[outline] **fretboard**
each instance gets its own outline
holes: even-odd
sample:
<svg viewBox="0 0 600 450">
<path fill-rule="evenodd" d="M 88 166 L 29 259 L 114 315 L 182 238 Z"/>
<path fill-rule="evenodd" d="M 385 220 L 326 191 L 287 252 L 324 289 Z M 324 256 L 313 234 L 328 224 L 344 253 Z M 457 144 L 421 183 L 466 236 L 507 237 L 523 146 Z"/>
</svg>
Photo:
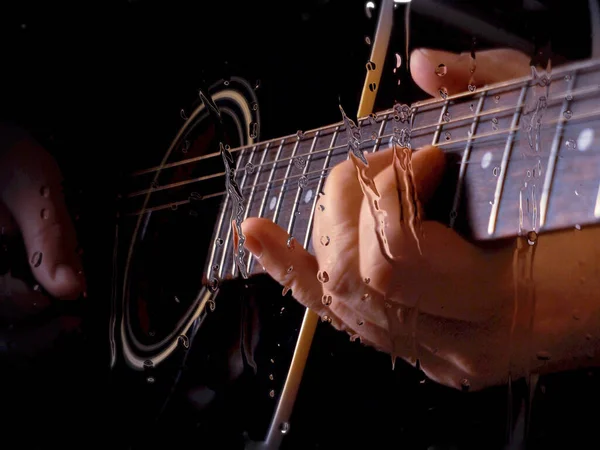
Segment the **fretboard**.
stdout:
<svg viewBox="0 0 600 450">
<path fill-rule="evenodd" d="M 431 143 L 448 153 L 450 170 L 455 174 L 451 197 L 441 220 L 454 227 L 460 226 L 475 240 L 498 239 L 533 230 L 538 232 L 591 225 L 600 220 L 600 61 L 587 61 L 529 77 L 486 87 L 445 98 L 416 103 L 410 107 L 398 105 L 392 109 L 359 119 L 362 137 L 361 149 L 372 153 L 387 148 L 394 142 L 415 149 Z M 334 166 L 348 158 L 348 137 L 344 123 L 340 123 L 231 150 L 236 157 L 236 180 L 245 198 L 245 217 L 265 217 L 279 224 L 300 244 L 312 251 L 311 228 L 319 196 L 329 172 Z M 170 185 L 154 186 L 155 193 L 176 189 L 181 192 L 181 200 L 161 201 L 160 195 L 140 209 L 150 189 L 142 187 L 129 198 L 139 200 L 135 214 L 185 205 L 196 200 L 220 199 L 220 208 L 205 270 L 206 280 L 234 277 L 238 272 L 233 260 L 230 198 L 223 189 L 223 172 L 195 177 Z M 185 164 L 199 163 L 211 154 L 161 167 L 161 171 L 175 170 Z M 261 273 L 263 268 L 250 256 L 247 261 L 248 273 Z M 215 181 L 212 186 L 222 186 L 211 191 L 204 190 L 200 185 Z M 152 174 L 152 169 L 139 174 Z"/>
</svg>

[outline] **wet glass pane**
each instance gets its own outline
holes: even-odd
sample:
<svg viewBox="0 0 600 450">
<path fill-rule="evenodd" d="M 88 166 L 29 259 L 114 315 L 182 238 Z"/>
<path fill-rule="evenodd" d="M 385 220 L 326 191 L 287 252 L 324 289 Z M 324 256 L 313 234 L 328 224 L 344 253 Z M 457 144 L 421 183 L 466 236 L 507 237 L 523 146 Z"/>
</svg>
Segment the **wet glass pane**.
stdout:
<svg viewBox="0 0 600 450">
<path fill-rule="evenodd" d="M 49 447 L 141 449 L 190 445 L 206 448 L 265 449 L 403 448 L 440 450 L 453 449 L 581 448 L 597 446 L 598 360 L 598 253 L 600 113 L 600 6 L 596 0 L 575 0 L 565 4 L 544 0 L 489 2 L 436 0 L 211 2 L 133 0 L 89 3 L 28 1 L 5 6 L 1 15 L 0 136 L 0 398 L 8 415 L 0 428 L 8 449 Z"/>
</svg>

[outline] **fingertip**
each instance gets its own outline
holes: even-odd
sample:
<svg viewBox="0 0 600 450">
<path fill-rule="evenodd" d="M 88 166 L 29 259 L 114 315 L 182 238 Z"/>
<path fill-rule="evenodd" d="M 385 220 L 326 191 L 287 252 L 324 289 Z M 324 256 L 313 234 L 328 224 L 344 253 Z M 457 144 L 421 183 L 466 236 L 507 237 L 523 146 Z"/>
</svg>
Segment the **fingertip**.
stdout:
<svg viewBox="0 0 600 450">
<path fill-rule="evenodd" d="M 48 291 L 55 297 L 66 300 L 73 300 L 78 298 L 85 290 L 85 281 L 83 276 L 79 272 L 69 265 L 65 264 L 59 264 L 54 268 L 53 281 L 52 286 L 49 286 Z"/>
</svg>

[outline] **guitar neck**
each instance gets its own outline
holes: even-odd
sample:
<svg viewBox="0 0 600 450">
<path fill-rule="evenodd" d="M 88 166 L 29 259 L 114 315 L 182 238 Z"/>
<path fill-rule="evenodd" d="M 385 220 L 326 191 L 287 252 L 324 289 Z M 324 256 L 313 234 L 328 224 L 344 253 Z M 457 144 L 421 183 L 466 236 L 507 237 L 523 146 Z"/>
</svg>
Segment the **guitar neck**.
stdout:
<svg viewBox="0 0 600 450">
<path fill-rule="evenodd" d="M 500 239 L 532 231 L 539 232 L 595 224 L 600 218 L 600 62 L 592 60 L 556 69 L 550 74 L 533 72 L 532 76 L 486 87 L 447 98 L 416 103 L 410 107 L 397 105 L 392 109 L 359 120 L 362 150 L 372 153 L 389 147 L 392 141 L 416 149 L 425 145 L 436 145 L 449 155 L 450 169 L 456 173 L 454 191 L 443 220 L 453 227 L 463 226 L 474 240 Z M 236 180 L 245 198 L 245 217 L 265 217 L 282 226 L 297 242 L 312 251 L 311 229 L 314 214 L 318 214 L 317 201 L 329 171 L 348 157 L 348 137 L 344 122 L 232 150 L 236 158 Z M 233 259 L 230 197 L 222 191 L 224 172 L 220 172 L 189 180 L 195 186 L 198 181 L 217 180 L 221 187 L 213 192 L 189 192 L 179 203 L 193 202 L 194 194 L 204 199 L 223 197 L 206 270 L 207 280 L 237 275 Z M 263 270 L 252 258 L 248 258 L 248 273 L 259 273 Z M 172 207 L 172 201 L 167 204 L 145 205 L 144 211 Z M 129 196 L 140 198 L 150 191 L 146 187 Z M 183 162 L 196 162 L 211 155 Z M 160 170 L 175 169 L 181 163 Z"/>
</svg>

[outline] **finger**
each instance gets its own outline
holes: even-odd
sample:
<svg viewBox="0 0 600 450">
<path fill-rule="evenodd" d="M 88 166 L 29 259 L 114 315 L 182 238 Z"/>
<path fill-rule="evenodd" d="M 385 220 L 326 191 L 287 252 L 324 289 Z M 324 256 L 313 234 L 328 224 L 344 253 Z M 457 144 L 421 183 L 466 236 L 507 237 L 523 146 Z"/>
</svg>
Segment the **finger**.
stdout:
<svg viewBox="0 0 600 450">
<path fill-rule="evenodd" d="M 33 274 L 39 282 L 51 295 L 61 298 L 76 298 L 85 288 L 84 278 L 80 275 L 81 263 L 76 252 L 76 238 L 74 228 L 65 205 L 61 187 L 62 176 L 56 162 L 39 144 L 28 138 L 22 138 L 13 142 L 0 161 L 0 184 L 2 199 L 17 223 L 23 236 Z"/>
<path fill-rule="evenodd" d="M 530 71 L 530 59 L 524 54 L 516 50 L 508 49 L 497 49 L 482 51 L 476 54 L 476 67 L 474 73 L 470 73 L 472 66 L 470 52 L 457 54 L 439 50 L 421 49 L 412 51 L 410 65 L 411 73 L 414 80 L 422 89 L 432 96 L 439 97 L 440 88 L 445 87 L 450 95 L 466 91 L 471 80 L 477 87 L 528 75 Z M 445 65 L 445 71 L 439 70 L 440 65 Z M 439 73 L 445 73 L 441 77 Z"/>
<path fill-rule="evenodd" d="M 321 284 L 317 278 L 318 265 L 316 259 L 298 243 L 288 246 L 288 233 L 268 219 L 260 218 L 249 218 L 242 223 L 242 228 L 245 238 L 245 248 L 253 254 L 273 279 L 285 287 L 291 289 L 295 299 L 305 306 L 320 314 L 324 314 L 326 309 L 322 302 L 323 291 Z"/>
<path fill-rule="evenodd" d="M 358 237 L 358 226 L 363 193 L 358 178 L 356 166 L 350 159 L 337 165 L 328 176 L 323 195 L 319 200 L 319 207 L 315 213 L 312 239 L 315 252 L 321 270 L 325 270 L 329 274 L 328 290 L 340 295 L 345 295 L 358 289 L 361 281 L 359 272 L 357 247 Z M 391 148 L 374 153 L 364 153 L 369 164 L 367 171 L 368 177 L 374 177 L 386 167 L 391 164 Z"/>
<path fill-rule="evenodd" d="M 395 168 L 391 166 L 382 171 L 374 178 L 381 197 L 379 201 L 380 208 L 387 213 L 387 224 L 385 233 L 390 251 L 395 258 L 415 258 L 414 252 L 408 250 L 416 248 L 413 244 L 420 239 L 418 228 L 411 231 L 409 221 L 415 212 L 405 197 L 400 203 L 398 183 L 404 184 L 403 190 L 407 188 L 406 183 L 412 183 L 419 202 L 425 203 L 431 198 L 443 176 L 445 164 L 445 157 L 442 151 L 435 147 L 429 146 L 414 152 L 409 166 Z M 363 276 L 371 278 L 371 286 L 381 294 L 388 292 L 393 270 L 388 258 L 381 252 L 378 240 L 375 234 L 375 223 L 367 203 L 363 200 L 360 222 L 360 237 L 359 241 L 360 265 L 360 271 Z M 412 171 L 412 177 L 404 172 Z M 412 223 L 416 228 L 420 225 Z"/>
</svg>

